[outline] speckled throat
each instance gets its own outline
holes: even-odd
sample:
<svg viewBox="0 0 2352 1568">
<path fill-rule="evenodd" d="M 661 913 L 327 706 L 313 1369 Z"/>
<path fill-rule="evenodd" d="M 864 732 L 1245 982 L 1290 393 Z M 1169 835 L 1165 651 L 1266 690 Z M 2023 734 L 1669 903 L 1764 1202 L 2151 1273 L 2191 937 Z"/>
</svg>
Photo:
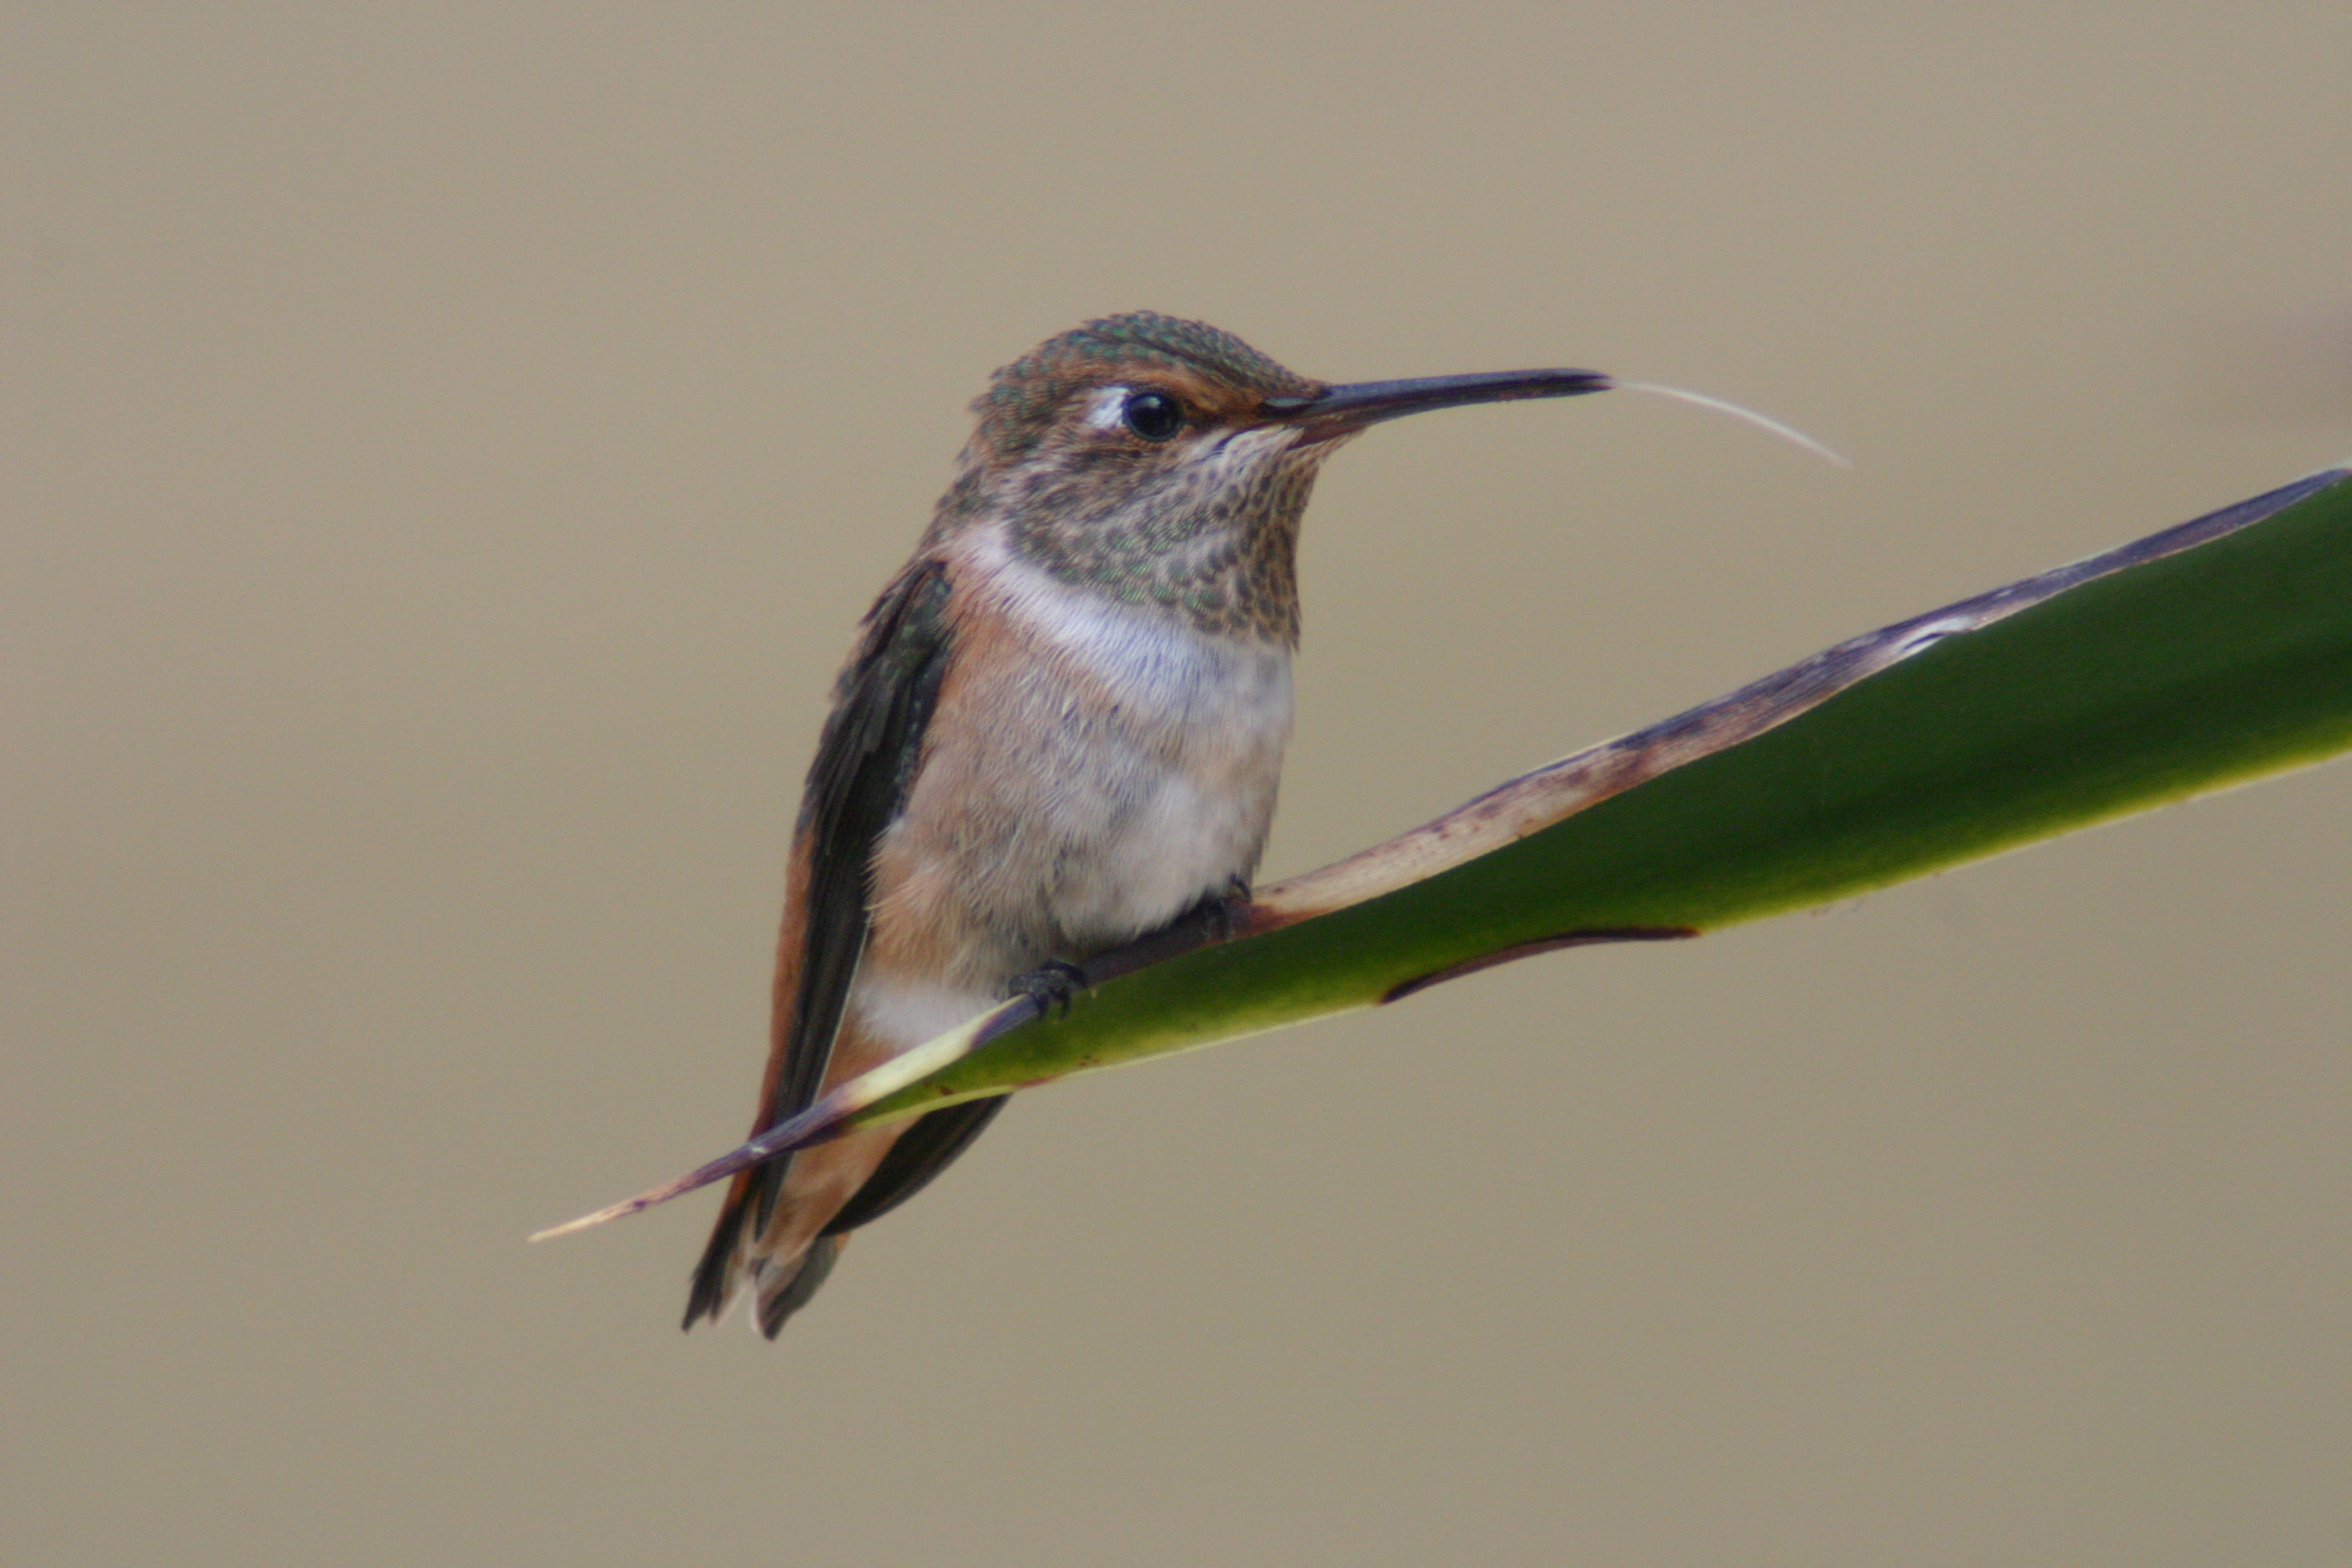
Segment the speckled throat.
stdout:
<svg viewBox="0 0 2352 1568">
<path fill-rule="evenodd" d="M 1124 475 L 1109 492 L 1084 462 L 1032 471 L 1005 511 L 1008 541 L 1015 555 L 1061 580 L 1129 605 L 1164 609 L 1202 633 L 1251 638 L 1295 647 L 1300 629 L 1295 561 L 1300 522 L 1328 446 L 1291 448 L 1289 432 L 1270 432 L 1265 447 L 1250 436 L 1239 436 L 1189 461 L 1171 461 L 1145 476 Z"/>
</svg>

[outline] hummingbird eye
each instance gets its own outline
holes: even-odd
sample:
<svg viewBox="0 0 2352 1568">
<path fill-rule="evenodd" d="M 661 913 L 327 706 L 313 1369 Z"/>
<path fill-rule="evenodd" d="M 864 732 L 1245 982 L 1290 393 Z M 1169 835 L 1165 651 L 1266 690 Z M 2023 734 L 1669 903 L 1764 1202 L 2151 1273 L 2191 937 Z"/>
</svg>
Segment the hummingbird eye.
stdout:
<svg viewBox="0 0 2352 1568">
<path fill-rule="evenodd" d="M 1175 435 L 1184 423 L 1184 411 L 1180 402 L 1166 394 L 1154 391 L 1135 393 L 1126 400 L 1122 411 L 1124 421 L 1129 429 L 1146 440 L 1163 441 Z"/>
</svg>

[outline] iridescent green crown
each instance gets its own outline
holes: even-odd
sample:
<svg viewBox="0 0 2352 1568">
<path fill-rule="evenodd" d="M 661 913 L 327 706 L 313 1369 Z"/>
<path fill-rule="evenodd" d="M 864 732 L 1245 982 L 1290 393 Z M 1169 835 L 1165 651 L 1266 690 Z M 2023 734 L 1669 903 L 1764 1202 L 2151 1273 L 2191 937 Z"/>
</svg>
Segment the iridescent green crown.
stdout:
<svg viewBox="0 0 2352 1568">
<path fill-rule="evenodd" d="M 1320 386 L 1275 362 L 1233 334 L 1204 323 L 1142 310 L 1097 319 L 1051 339 L 993 374 L 990 389 L 972 406 L 1002 452 L 1014 453 L 1034 442 L 1074 384 L 1098 380 L 1107 364 L 1160 363 L 1269 395 L 1308 395 Z"/>
</svg>

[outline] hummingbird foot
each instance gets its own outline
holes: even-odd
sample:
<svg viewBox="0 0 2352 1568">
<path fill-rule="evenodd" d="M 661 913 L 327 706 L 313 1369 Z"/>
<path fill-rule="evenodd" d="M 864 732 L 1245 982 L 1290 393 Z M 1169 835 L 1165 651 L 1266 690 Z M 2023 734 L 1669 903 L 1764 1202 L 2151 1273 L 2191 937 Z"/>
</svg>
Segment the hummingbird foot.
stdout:
<svg viewBox="0 0 2352 1568">
<path fill-rule="evenodd" d="M 1068 1013 L 1076 995 L 1092 984 L 1087 973 L 1076 964 L 1059 960 L 1050 960 L 1036 968 L 1015 976 L 1005 984 L 1004 994 L 1008 999 L 1025 995 L 1036 1008 L 1040 1016 L 1063 1016 Z"/>
<path fill-rule="evenodd" d="M 1222 942 L 1231 940 L 1236 930 L 1236 915 L 1251 902 L 1252 889 L 1247 878 L 1236 875 L 1228 879 L 1223 889 L 1205 895 L 1199 903 L 1172 923 L 1172 927 L 1195 929 L 1210 942 Z"/>
</svg>

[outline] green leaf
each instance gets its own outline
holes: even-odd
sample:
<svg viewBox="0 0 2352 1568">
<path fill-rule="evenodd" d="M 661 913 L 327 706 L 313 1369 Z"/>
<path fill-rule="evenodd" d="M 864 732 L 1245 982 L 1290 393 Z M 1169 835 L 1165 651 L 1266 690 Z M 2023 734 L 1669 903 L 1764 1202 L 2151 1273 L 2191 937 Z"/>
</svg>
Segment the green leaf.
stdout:
<svg viewBox="0 0 2352 1568">
<path fill-rule="evenodd" d="M 2181 552 L 2085 582 L 1983 629 L 1950 636 L 1759 736 L 1671 770 L 1526 837 L 1395 891 L 1267 933 L 1196 951 L 1099 987 L 1059 1017 L 1021 1026 L 858 1115 L 860 1122 L 1223 1040 L 1381 1000 L 1395 988 L 1502 950 L 1565 933 L 1636 929 L 1706 931 L 1841 899 L 2116 816 L 2319 760 L 2352 746 L 2352 483 L 2335 482 L 2273 516 Z"/>
<path fill-rule="evenodd" d="M 1688 935 L 1856 894 L 2136 811 L 2352 750 L 2352 475 L 2333 470 L 2132 544 L 1864 636 L 1709 704 L 1509 782 L 1444 818 L 1227 910 L 1234 931 L 1180 930 L 1087 965 L 1097 984 L 1058 1017 L 1015 1000 L 829 1094 L 809 1111 L 675 1182 L 545 1235 L 618 1217 L 835 1131 L 1380 1003 L 1495 962 L 1588 942 Z"/>
</svg>

